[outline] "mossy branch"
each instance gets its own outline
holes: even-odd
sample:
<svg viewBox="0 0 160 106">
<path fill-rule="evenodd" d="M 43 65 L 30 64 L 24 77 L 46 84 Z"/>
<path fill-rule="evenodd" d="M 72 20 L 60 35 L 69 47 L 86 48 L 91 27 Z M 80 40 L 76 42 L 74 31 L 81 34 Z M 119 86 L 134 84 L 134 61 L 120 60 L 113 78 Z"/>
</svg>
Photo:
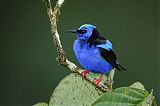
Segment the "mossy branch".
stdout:
<svg viewBox="0 0 160 106">
<path fill-rule="evenodd" d="M 42 0 L 44 1 L 46 5 L 47 11 L 51 24 L 51 32 L 54 42 L 55 46 L 57 50 L 58 55 L 57 60 L 58 63 L 63 66 L 67 68 L 72 72 L 73 72 L 77 73 L 81 75 L 81 73 L 84 71 L 81 69 L 73 63 L 67 59 L 66 54 L 65 56 L 65 52 L 62 46 L 59 35 L 57 29 L 57 24 L 58 18 L 60 14 L 60 8 L 61 10 L 63 3 L 64 5 L 64 0 L 58 0 L 55 7 L 54 6 L 54 10 L 52 10 L 52 8 L 51 1 L 49 0 Z M 100 83 L 98 87 L 101 91 L 106 92 L 108 89 L 108 87 L 102 83 Z M 89 75 L 88 74 L 85 78 L 85 79 L 94 84 L 95 80 L 94 78 Z M 114 72 L 112 76 L 111 74 L 111 79 L 112 77 L 114 74 Z"/>
</svg>

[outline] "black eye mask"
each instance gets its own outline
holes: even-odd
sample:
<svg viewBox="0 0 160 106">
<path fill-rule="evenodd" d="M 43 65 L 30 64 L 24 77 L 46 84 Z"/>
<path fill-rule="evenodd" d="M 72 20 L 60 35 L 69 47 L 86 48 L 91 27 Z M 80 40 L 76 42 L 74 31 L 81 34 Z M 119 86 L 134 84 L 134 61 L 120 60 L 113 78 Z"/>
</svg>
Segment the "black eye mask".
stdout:
<svg viewBox="0 0 160 106">
<path fill-rule="evenodd" d="M 84 34 L 87 33 L 87 30 L 78 30 L 76 31 L 80 34 Z"/>
</svg>

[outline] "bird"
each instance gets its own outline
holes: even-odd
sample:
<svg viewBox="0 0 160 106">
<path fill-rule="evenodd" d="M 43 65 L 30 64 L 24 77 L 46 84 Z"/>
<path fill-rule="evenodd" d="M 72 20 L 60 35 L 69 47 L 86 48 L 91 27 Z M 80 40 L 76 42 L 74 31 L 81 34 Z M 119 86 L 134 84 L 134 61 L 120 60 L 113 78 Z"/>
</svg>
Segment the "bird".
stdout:
<svg viewBox="0 0 160 106">
<path fill-rule="evenodd" d="M 101 34 L 94 25 L 90 24 L 83 24 L 76 30 L 68 30 L 65 32 L 73 33 L 77 35 L 77 39 L 74 41 L 73 46 L 73 50 L 77 59 L 81 66 L 85 69 L 82 73 L 83 76 L 85 76 L 90 73 L 88 72 L 98 73 L 99 75 L 98 79 L 96 79 L 95 84 L 97 86 L 99 85 L 102 79 L 103 74 L 107 74 L 110 71 L 115 68 L 116 69 L 119 71 L 123 70 L 127 70 L 119 64 L 117 57 L 113 49 L 112 44 L 111 42 L 102 35 Z"/>
</svg>

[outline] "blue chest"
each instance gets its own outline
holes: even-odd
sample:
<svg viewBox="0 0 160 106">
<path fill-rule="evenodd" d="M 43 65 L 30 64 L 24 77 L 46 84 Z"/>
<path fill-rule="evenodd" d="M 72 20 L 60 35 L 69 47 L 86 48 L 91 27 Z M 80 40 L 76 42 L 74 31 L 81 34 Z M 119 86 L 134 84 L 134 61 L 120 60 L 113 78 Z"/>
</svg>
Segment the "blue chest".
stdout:
<svg viewBox="0 0 160 106">
<path fill-rule="evenodd" d="M 77 59 L 83 68 L 84 68 L 92 72 L 98 73 L 102 73 L 102 74 L 106 73 L 112 69 L 112 66 L 102 58 L 97 47 L 93 46 L 89 47 L 90 46 L 86 43 L 84 42 L 86 41 L 79 41 L 78 39 L 76 40 L 75 41 L 73 45 L 73 49 L 75 53 Z"/>
</svg>

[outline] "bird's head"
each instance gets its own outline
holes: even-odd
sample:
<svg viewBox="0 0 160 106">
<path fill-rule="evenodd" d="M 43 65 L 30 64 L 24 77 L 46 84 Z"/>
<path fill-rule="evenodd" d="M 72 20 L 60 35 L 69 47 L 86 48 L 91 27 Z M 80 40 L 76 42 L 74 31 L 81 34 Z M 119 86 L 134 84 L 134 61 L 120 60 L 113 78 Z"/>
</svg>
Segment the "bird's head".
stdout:
<svg viewBox="0 0 160 106">
<path fill-rule="evenodd" d="M 81 26 L 80 27 L 80 28 L 76 30 L 68 30 L 65 32 L 75 33 L 76 34 L 78 39 L 82 40 L 86 40 L 90 39 L 88 38 L 91 37 L 91 36 L 94 28 L 95 29 L 97 28 L 93 25 L 89 24 L 85 24 Z"/>
</svg>

